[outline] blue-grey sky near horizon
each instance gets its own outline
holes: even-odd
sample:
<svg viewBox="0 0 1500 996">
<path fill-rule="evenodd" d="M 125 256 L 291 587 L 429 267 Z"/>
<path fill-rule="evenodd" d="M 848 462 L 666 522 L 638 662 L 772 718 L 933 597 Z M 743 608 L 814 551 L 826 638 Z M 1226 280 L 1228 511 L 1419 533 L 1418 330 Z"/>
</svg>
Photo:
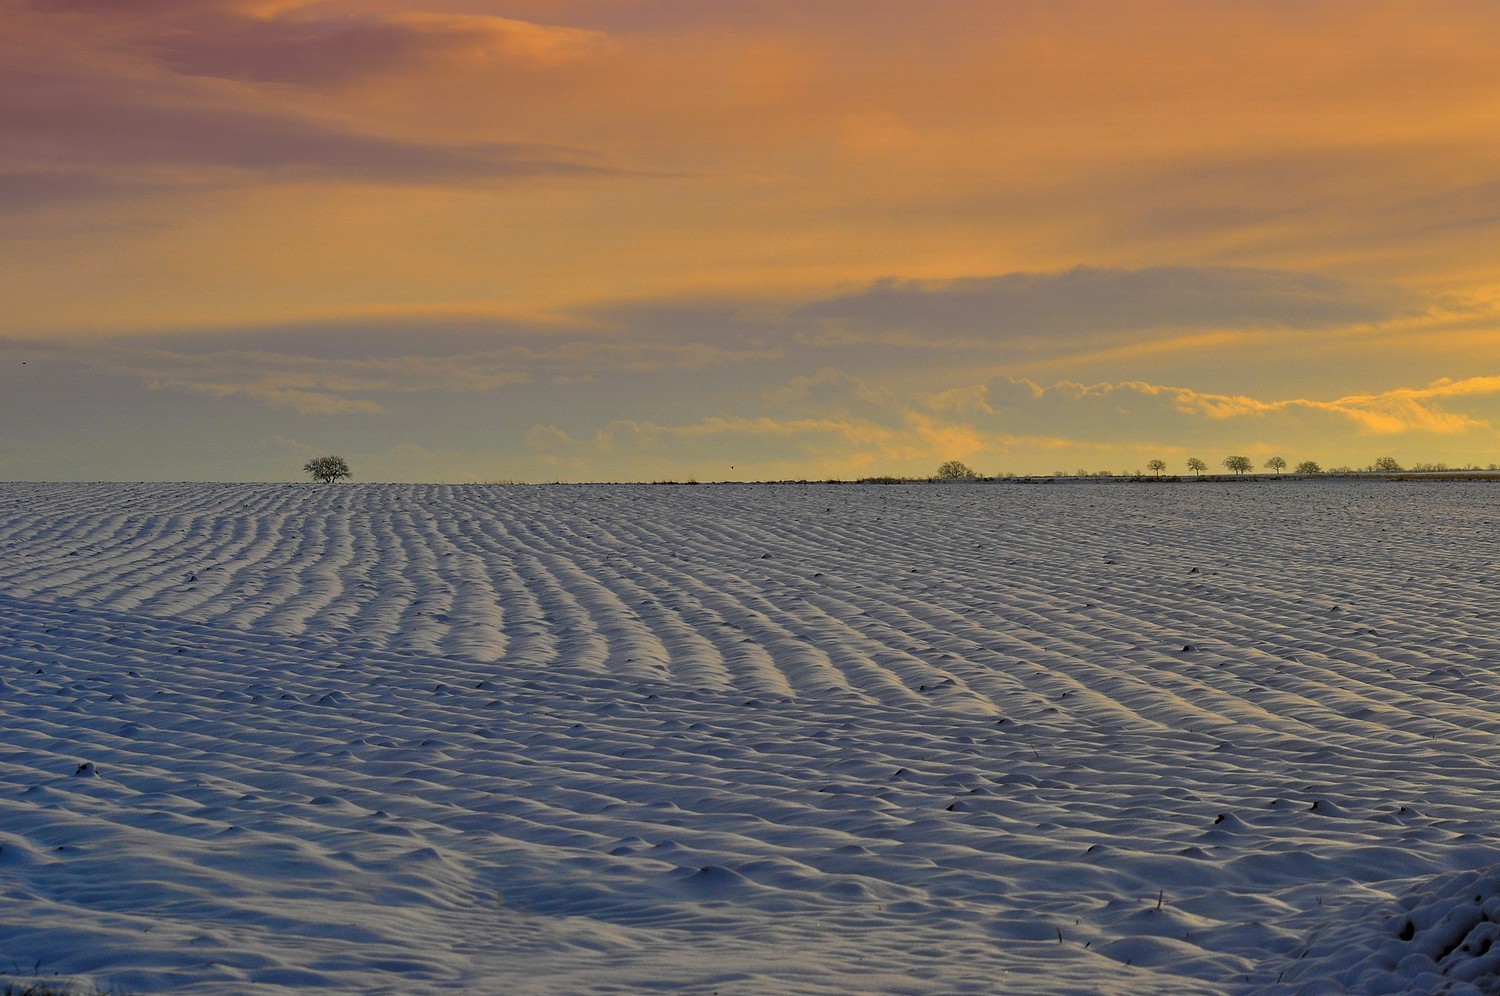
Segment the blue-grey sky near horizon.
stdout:
<svg viewBox="0 0 1500 996">
<path fill-rule="evenodd" d="M 1364 466 L 1378 456 L 1461 465 L 1500 460 L 1500 164 L 1500 14 L 1491 4 L 863 2 L 220 0 L 0 0 L 0 479 L 287 480 L 309 456 L 341 453 L 361 480 L 598 480 L 815 478 L 924 473 L 957 458 L 985 473 L 1134 468 L 1235 454 Z"/>
</svg>

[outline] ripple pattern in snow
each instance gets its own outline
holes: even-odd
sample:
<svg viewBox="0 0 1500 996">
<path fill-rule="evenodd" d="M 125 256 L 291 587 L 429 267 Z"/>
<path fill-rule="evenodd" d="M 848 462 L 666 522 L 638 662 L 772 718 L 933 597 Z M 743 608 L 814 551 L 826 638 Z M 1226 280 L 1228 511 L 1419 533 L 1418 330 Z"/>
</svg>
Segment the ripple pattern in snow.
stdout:
<svg viewBox="0 0 1500 996">
<path fill-rule="evenodd" d="M 1500 833 L 1494 802 L 1500 731 L 1499 502 L 1486 484 L 1265 483 L 1253 486 L 1058 485 L 583 487 L 10 484 L 0 487 L 0 789 L 0 954 L 13 963 L 137 991 L 279 990 L 629 992 L 670 986 L 709 991 L 1389 991 L 1410 984 L 1491 987 Z"/>
</svg>

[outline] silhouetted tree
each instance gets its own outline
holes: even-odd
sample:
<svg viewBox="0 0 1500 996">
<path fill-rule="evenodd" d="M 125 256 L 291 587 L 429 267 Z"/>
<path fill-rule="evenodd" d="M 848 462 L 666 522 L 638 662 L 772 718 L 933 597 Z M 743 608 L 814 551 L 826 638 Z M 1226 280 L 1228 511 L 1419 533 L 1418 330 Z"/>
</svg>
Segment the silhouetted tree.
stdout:
<svg viewBox="0 0 1500 996">
<path fill-rule="evenodd" d="M 333 483 L 342 478 L 351 478 L 351 472 L 347 463 L 342 457 L 332 455 L 311 459 L 301 468 L 312 476 L 314 480 L 325 483 Z"/>
<path fill-rule="evenodd" d="M 938 469 L 936 476 L 940 479 L 950 480 L 967 479 L 973 479 L 978 477 L 977 472 L 960 461 L 951 460 L 942 464 Z"/>
<path fill-rule="evenodd" d="M 1232 455 L 1225 458 L 1223 462 L 1223 466 L 1239 475 L 1251 470 L 1253 465 L 1247 457 L 1236 455 Z"/>
<path fill-rule="evenodd" d="M 1160 477 L 1162 472 L 1167 468 L 1166 462 L 1160 459 L 1153 459 L 1148 462 L 1147 467 L 1154 472 L 1156 477 Z"/>
<path fill-rule="evenodd" d="M 1298 464 L 1295 469 L 1295 473 L 1302 475 L 1317 475 L 1322 473 L 1322 468 L 1316 461 L 1308 460 Z"/>
<path fill-rule="evenodd" d="M 1199 476 L 1207 469 L 1207 464 L 1199 458 L 1194 457 L 1188 459 L 1187 464 L 1189 469 Z"/>
<path fill-rule="evenodd" d="M 1373 470 L 1380 472 L 1400 472 L 1403 468 L 1393 457 L 1383 456 L 1374 461 Z"/>
<path fill-rule="evenodd" d="M 1265 468 L 1272 470 L 1279 476 L 1288 464 L 1283 458 L 1277 456 L 1273 456 L 1264 463 Z"/>
</svg>

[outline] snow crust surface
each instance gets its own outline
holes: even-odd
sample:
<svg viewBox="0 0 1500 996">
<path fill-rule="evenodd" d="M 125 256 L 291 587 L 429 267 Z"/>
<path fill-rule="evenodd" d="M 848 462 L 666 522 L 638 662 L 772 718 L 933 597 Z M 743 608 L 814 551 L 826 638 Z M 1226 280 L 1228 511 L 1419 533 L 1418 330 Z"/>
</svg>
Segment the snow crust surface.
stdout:
<svg viewBox="0 0 1500 996">
<path fill-rule="evenodd" d="M 40 977 L 131 992 L 915 992 L 1500 992 L 1500 544 L 1500 491 L 1485 483 L 1264 482 L 1253 485 L 1014 484 L 877 486 L 0 485 L 0 984 Z"/>
</svg>

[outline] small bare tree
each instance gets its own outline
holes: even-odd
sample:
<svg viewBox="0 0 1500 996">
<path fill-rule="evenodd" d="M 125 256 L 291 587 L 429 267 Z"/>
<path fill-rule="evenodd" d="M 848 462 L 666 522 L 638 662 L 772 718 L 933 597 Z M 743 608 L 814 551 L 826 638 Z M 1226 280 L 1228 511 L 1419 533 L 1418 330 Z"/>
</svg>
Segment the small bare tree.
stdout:
<svg viewBox="0 0 1500 996">
<path fill-rule="evenodd" d="M 978 473 L 959 460 L 951 460 L 944 463 L 939 467 L 936 475 L 938 479 L 949 480 L 971 480 L 978 477 Z"/>
<path fill-rule="evenodd" d="M 1279 456 L 1273 456 L 1264 463 L 1265 468 L 1273 470 L 1279 477 L 1287 465 L 1287 462 Z"/>
<path fill-rule="evenodd" d="M 1189 469 L 1199 476 L 1207 469 L 1207 463 L 1196 457 L 1188 458 L 1187 465 Z"/>
<path fill-rule="evenodd" d="M 1153 471 L 1156 477 L 1159 478 L 1162 472 L 1168 468 L 1166 462 L 1160 459 L 1152 459 L 1147 463 L 1147 468 Z"/>
<path fill-rule="evenodd" d="M 342 457 L 333 455 L 311 459 L 302 467 L 303 471 L 310 474 L 314 480 L 324 483 L 332 483 L 344 478 L 351 478 L 351 472 L 347 463 Z"/>
<path fill-rule="evenodd" d="M 1373 469 L 1378 472 L 1399 472 L 1403 469 L 1400 463 L 1390 456 L 1382 456 L 1375 461 L 1373 465 Z"/>
<path fill-rule="evenodd" d="M 1302 475 L 1318 475 L 1322 473 L 1322 468 L 1316 461 L 1308 460 L 1298 464 L 1295 469 L 1295 473 Z"/>
<path fill-rule="evenodd" d="M 1232 455 L 1227 457 L 1223 461 L 1223 466 L 1232 471 L 1237 475 L 1240 475 L 1251 470 L 1253 466 L 1251 461 L 1247 457 L 1238 455 Z"/>
</svg>

